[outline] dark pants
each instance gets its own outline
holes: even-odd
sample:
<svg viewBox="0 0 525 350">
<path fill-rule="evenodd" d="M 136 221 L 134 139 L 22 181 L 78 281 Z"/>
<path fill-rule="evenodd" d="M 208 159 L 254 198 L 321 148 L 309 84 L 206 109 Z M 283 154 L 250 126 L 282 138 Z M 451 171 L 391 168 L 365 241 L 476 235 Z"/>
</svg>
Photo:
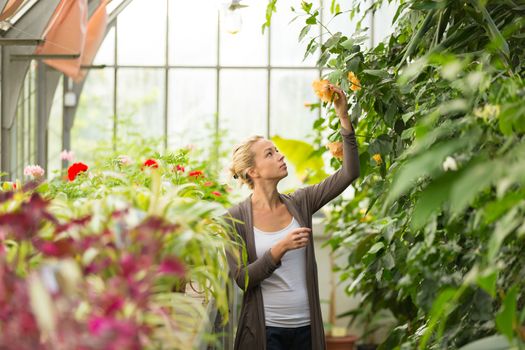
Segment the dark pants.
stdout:
<svg viewBox="0 0 525 350">
<path fill-rule="evenodd" d="M 266 328 L 267 350 L 311 350 L 311 330 L 310 325 L 302 327 L 296 328 L 270 327 L 268 325 Z"/>
</svg>

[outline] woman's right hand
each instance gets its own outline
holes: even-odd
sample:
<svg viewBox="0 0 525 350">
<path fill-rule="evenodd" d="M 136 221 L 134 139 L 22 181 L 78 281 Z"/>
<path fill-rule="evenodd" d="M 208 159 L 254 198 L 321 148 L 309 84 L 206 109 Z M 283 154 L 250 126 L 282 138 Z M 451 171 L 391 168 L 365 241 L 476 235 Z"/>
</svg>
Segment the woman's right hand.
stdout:
<svg viewBox="0 0 525 350">
<path fill-rule="evenodd" d="M 309 236 L 311 232 L 311 229 L 306 227 L 300 227 L 290 231 L 287 236 L 282 239 L 283 245 L 287 251 L 302 248 L 307 245 L 309 240 Z"/>
<path fill-rule="evenodd" d="M 305 227 L 301 227 L 292 230 L 282 239 L 277 242 L 271 249 L 271 253 L 272 257 L 276 263 L 281 260 L 285 253 L 288 251 L 305 247 L 308 243 L 311 232 L 312 232 L 310 228 Z"/>
</svg>

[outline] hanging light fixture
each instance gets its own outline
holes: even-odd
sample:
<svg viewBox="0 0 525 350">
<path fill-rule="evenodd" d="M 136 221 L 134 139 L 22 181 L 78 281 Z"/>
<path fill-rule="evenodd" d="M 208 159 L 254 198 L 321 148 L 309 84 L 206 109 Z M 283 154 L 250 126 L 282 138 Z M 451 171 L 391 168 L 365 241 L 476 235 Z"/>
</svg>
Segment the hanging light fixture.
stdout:
<svg viewBox="0 0 525 350">
<path fill-rule="evenodd" d="M 241 8 L 247 7 L 248 6 L 240 3 L 241 0 L 232 0 L 231 3 L 225 3 L 222 13 L 222 21 L 225 31 L 231 34 L 237 34 L 241 30 L 242 26 L 242 17 L 240 11 Z"/>
</svg>

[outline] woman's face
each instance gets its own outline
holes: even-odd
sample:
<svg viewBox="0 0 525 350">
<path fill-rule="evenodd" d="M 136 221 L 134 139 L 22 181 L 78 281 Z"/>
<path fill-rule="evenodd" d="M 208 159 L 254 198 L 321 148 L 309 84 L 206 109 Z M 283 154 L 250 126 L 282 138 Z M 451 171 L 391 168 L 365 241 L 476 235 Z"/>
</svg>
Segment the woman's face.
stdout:
<svg viewBox="0 0 525 350">
<path fill-rule="evenodd" d="M 257 179 L 264 180 L 280 180 L 288 175 L 287 167 L 284 161 L 284 157 L 277 149 L 271 141 L 264 139 L 260 139 L 252 145 L 252 152 L 254 152 L 255 158 L 255 166 L 247 172 L 256 182 Z"/>
</svg>

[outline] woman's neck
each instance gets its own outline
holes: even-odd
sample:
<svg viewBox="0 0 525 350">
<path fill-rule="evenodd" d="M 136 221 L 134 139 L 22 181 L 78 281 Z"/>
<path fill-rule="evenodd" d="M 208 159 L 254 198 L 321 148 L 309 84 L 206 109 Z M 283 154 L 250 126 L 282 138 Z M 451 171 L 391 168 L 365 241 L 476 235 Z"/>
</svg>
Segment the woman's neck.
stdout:
<svg viewBox="0 0 525 350">
<path fill-rule="evenodd" d="M 254 187 L 251 199 L 252 203 L 252 208 L 258 210 L 269 210 L 271 211 L 277 208 L 281 203 L 279 193 L 275 184 L 270 184 L 266 185 L 261 185 Z"/>
</svg>

